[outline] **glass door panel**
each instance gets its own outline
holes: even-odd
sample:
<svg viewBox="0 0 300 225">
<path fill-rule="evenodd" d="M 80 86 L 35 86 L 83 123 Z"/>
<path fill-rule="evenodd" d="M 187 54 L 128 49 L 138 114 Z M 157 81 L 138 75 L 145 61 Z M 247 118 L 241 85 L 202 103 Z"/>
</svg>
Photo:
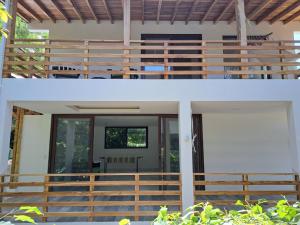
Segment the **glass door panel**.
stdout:
<svg viewBox="0 0 300 225">
<path fill-rule="evenodd" d="M 55 129 L 54 142 L 53 161 L 52 165 L 51 172 L 56 173 L 79 173 L 90 172 L 91 142 L 92 122 L 92 118 L 57 118 L 55 124 Z"/>
<path fill-rule="evenodd" d="M 174 117 L 162 117 L 161 126 L 161 158 L 163 159 L 161 163 L 161 168 L 163 172 L 180 172 L 179 161 L 179 135 L 178 122 L 178 118 Z"/>
</svg>

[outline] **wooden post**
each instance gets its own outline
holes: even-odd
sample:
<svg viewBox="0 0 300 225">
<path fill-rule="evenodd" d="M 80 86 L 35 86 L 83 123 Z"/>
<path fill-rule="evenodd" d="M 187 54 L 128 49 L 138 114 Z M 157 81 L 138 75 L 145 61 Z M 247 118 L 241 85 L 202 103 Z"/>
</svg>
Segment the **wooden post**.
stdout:
<svg viewBox="0 0 300 225">
<path fill-rule="evenodd" d="M 184 209 L 182 207 L 182 183 L 181 174 L 178 175 L 179 183 L 179 194 L 180 192 L 179 199 L 180 204 L 179 207 L 179 211 L 182 213 L 184 213 Z M 194 193 L 195 191 L 195 184 L 193 187 Z M 193 178 L 195 179 L 195 177 L 193 174 Z M 195 194 L 194 195 L 195 197 Z"/>
<path fill-rule="evenodd" d="M 296 174 L 295 176 L 295 180 L 296 184 L 295 185 L 295 189 L 297 193 L 297 201 L 299 201 L 300 199 L 300 181 L 299 174 Z"/>
<path fill-rule="evenodd" d="M 89 208 L 90 212 L 90 215 L 88 219 L 89 222 L 93 222 L 94 218 L 94 206 L 92 205 L 94 201 L 94 198 L 93 193 L 94 189 L 95 175 L 90 175 L 90 179 L 89 194 L 89 201 L 91 205 Z"/>
<path fill-rule="evenodd" d="M 244 0 L 235 0 L 235 12 L 236 16 L 237 32 L 237 36 L 239 41 L 240 39 L 240 46 L 242 47 L 246 47 L 247 45 L 247 31 L 246 22 L 245 5 Z M 241 58 L 241 62 L 248 62 L 248 58 Z M 248 54 L 247 50 L 241 50 L 241 54 Z M 242 78 L 244 79 L 248 78 L 248 75 L 246 74 L 242 74 Z M 242 65 L 241 69 L 242 71 L 247 70 L 248 70 L 248 67 L 243 67 Z"/>
<path fill-rule="evenodd" d="M 134 212 L 134 217 L 135 221 L 138 221 L 139 219 L 139 215 L 138 217 L 139 211 L 139 190 L 140 192 L 139 183 L 139 174 L 135 174 L 135 197 Z"/>
<path fill-rule="evenodd" d="M 1 184 L 0 189 L 0 193 L 3 193 L 4 191 L 4 186 L 3 185 L 5 180 L 5 176 L 0 176 L 0 180 Z M 3 201 L 3 198 L 4 197 L 0 196 L 0 205 Z M 0 207 L 0 214 L 2 211 L 2 207 Z"/>
<path fill-rule="evenodd" d="M 22 132 L 23 126 L 23 122 L 25 111 L 24 109 L 18 108 L 17 107 L 16 118 L 16 125 L 14 135 L 13 150 L 13 154 L 11 170 L 11 174 L 17 174 L 19 173 L 19 169 L 21 149 Z M 18 177 L 16 176 L 12 176 L 10 182 L 17 182 Z M 15 188 L 13 187 L 11 186 L 11 188 Z"/>
<path fill-rule="evenodd" d="M 169 58 L 168 55 L 168 51 L 167 46 L 168 48 L 168 43 L 166 40 L 164 43 L 164 79 L 168 79 L 168 65 L 167 65 L 169 60 L 167 59 Z"/>
<path fill-rule="evenodd" d="M 247 174 L 243 174 L 242 176 L 243 186 L 243 191 L 245 192 L 249 191 L 249 187 L 248 184 L 249 178 Z M 245 201 L 249 201 L 250 199 L 250 197 L 247 193 L 245 196 L 244 194 L 244 199 Z"/>
<path fill-rule="evenodd" d="M 8 42 L 7 40 L 6 44 L 14 44 L 15 35 L 15 31 L 17 14 L 17 8 L 18 0 L 11 0 L 9 9 L 8 10 L 10 14 L 12 17 L 12 19 L 8 21 L 8 25 L 7 28 L 9 31 L 8 38 Z M 5 61 L 7 62 L 10 61 L 14 61 L 14 57 L 5 57 Z M 12 66 L 11 65 L 9 66 L 5 66 L 5 70 L 11 71 L 12 70 Z M 8 51 L 5 51 L 5 53 L 10 52 L 8 53 L 13 53 L 14 51 L 14 49 L 8 49 Z M 5 76 L 6 78 L 10 76 L 10 72 L 8 72 L 4 74 L 4 78 Z"/>
<path fill-rule="evenodd" d="M 50 57 L 46 55 L 50 54 L 50 48 L 46 47 L 45 50 L 44 54 L 45 53 L 44 59 L 45 63 L 44 67 L 45 77 L 46 78 L 48 79 L 49 77 L 49 65 L 46 64 L 49 64 L 50 60 Z M 48 46 L 52 43 L 51 42 L 50 40 L 46 40 L 45 45 Z"/>
<path fill-rule="evenodd" d="M 280 54 L 283 54 L 283 50 L 280 48 L 283 47 L 285 45 L 284 42 L 280 41 L 279 44 L 280 50 L 279 48 L 280 59 L 280 63 L 284 63 L 284 58 L 280 56 L 282 55 Z M 281 76 L 282 79 L 288 79 L 288 74 L 284 74 L 284 72 Z M 281 66 L 281 71 L 287 70 L 286 69 L 286 67 L 285 66 Z"/>
<path fill-rule="evenodd" d="M 206 63 L 206 57 L 205 56 L 207 52 L 205 51 L 207 50 L 202 50 L 202 54 L 203 58 L 202 59 L 202 63 Z M 201 67 L 204 69 L 202 70 L 207 72 L 208 71 L 208 67 L 206 66 Z M 202 78 L 205 79 L 207 79 L 208 78 L 208 74 L 203 74 Z M 207 44 L 206 42 L 202 42 L 202 46 L 204 47 L 208 45 Z"/>
<path fill-rule="evenodd" d="M 43 212 L 44 216 L 42 218 L 42 222 L 47 222 L 47 214 L 45 217 L 45 215 L 48 211 L 48 199 L 49 201 L 48 197 L 49 189 L 49 184 L 48 184 L 50 180 L 50 177 L 47 175 L 45 175 L 44 180 L 44 201 Z"/>
<path fill-rule="evenodd" d="M 130 46 L 130 34 L 131 26 L 130 10 L 130 0 L 123 0 L 123 20 L 124 34 L 123 32 L 124 38 L 124 47 L 127 48 Z M 123 63 L 124 62 L 123 68 L 124 74 L 123 78 L 125 79 L 129 79 L 130 77 L 131 76 L 127 73 L 130 71 L 130 67 L 127 65 L 130 61 L 131 60 L 127 57 L 124 57 Z M 130 50 L 126 49 L 125 48 L 124 53 L 125 56 L 129 54 L 130 52 Z"/>
<path fill-rule="evenodd" d="M 85 56 L 84 59 L 84 64 L 83 68 L 84 72 L 84 79 L 88 79 L 89 75 L 89 66 L 87 64 L 89 61 L 89 57 L 87 57 Z M 87 55 L 89 54 L 89 41 L 84 41 L 84 47 L 85 45 L 84 54 L 85 55 Z"/>
</svg>

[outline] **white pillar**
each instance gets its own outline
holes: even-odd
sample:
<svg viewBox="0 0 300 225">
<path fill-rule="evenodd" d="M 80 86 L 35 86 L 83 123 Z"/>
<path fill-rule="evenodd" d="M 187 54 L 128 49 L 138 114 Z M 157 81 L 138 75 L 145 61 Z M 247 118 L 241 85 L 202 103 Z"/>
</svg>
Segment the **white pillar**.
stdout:
<svg viewBox="0 0 300 225">
<path fill-rule="evenodd" d="M 7 169 L 8 163 L 8 159 L 10 144 L 11 123 L 12 121 L 12 104 L 8 103 L 5 99 L 0 99 L 0 174 L 4 173 Z"/>
<path fill-rule="evenodd" d="M 182 205 L 184 210 L 193 205 L 194 203 L 194 198 L 193 175 L 193 165 L 192 142 L 192 116 L 191 101 L 181 101 L 179 104 L 179 132 L 180 154 L 180 170 L 182 178 Z"/>
<path fill-rule="evenodd" d="M 130 13 L 130 0 L 123 0 L 123 23 L 124 41 L 124 45 L 129 45 L 130 39 L 131 22 Z"/>
<path fill-rule="evenodd" d="M 299 173 L 300 173 L 300 102 L 296 102 L 294 101 L 288 105 L 287 114 L 289 136 L 288 134 L 289 140 L 289 148 L 292 161 L 292 165 L 294 172 Z"/>
</svg>

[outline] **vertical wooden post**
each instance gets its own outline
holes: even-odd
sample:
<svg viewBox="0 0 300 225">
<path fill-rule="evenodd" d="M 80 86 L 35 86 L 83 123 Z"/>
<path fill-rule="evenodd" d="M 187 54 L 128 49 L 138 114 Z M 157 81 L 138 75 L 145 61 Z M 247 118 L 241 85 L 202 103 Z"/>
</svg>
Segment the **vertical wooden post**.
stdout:
<svg viewBox="0 0 300 225">
<path fill-rule="evenodd" d="M 297 193 L 297 201 L 299 201 L 300 199 L 300 181 L 299 174 L 296 174 L 295 176 L 295 180 L 296 184 L 295 185 L 295 189 Z"/>
<path fill-rule="evenodd" d="M 47 78 L 48 80 L 49 76 L 49 71 L 50 65 L 49 67 L 50 57 L 47 55 L 50 54 L 50 48 L 48 47 L 51 43 L 51 41 L 50 40 L 46 40 L 45 45 L 46 45 L 44 55 L 45 53 L 44 58 L 45 65 L 44 66 L 45 78 Z"/>
<path fill-rule="evenodd" d="M 168 43 L 166 40 L 164 43 L 164 79 L 168 79 L 168 60 L 169 62 L 168 57 L 169 59 L 168 55 L 168 51 L 167 46 L 168 48 Z"/>
<path fill-rule="evenodd" d="M 242 176 L 243 186 L 243 191 L 245 192 L 249 191 L 249 187 L 248 184 L 249 178 L 247 174 L 243 174 Z M 247 201 L 249 201 L 250 200 L 250 196 L 247 194 L 244 195 L 244 200 Z"/>
<path fill-rule="evenodd" d="M 15 35 L 15 31 L 17 14 L 17 6 L 18 0 L 11 0 L 9 9 L 8 10 L 10 14 L 12 17 L 12 19 L 8 21 L 8 25 L 7 28 L 9 31 L 8 38 L 8 42 L 7 40 L 6 44 L 14 44 Z M 14 57 L 5 57 L 5 60 L 6 62 L 15 60 L 14 59 Z M 9 66 L 5 66 L 5 70 L 11 71 L 12 70 L 12 66 L 10 64 Z M 13 53 L 14 51 L 14 49 L 8 49 L 5 52 L 5 53 L 10 52 L 8 53 Z M 4 74 L 4 77 L 8 77 L 10 76 L 10 72 L 8 72 Z"/>
<path fill-rule="evenodd" d="M 25 110 L 18 107 L 16 113 L 16 123 L 14 135 L 13 150 L 13 154 L 11 170 L 11 174 L 17 174 L 19 173 L 19 169 L 21 149 L 22 132 L 23 126 L 23 122 L 24 118 Z M 13 182 L 17 182 L 18 177 L 16 176 L 12 176 L 10 181 Z"/>
<path fill-rule="evenodd" d="M 246 22 L 245 5 L 244 0 L 235 0 L 235 12 L 236 16 L 237 32 L 237 36 L 240 41 L 240 46 L 242 47 L 246 47 L 247 45 L 247 31 Z M 248 58 L 241 58 L 241 62 L 248 62 Z M 248 78 L 248 75 L 246 74 L 241 74 L 242 78 L 244 79 Z M 247 50 L 241 50 L 241 54 L 248 54 Z M 242 66 L 241 69 L 243 71 L 248 70 L 248 67 L 246 67 Z"/>
<path fill-rule="evenodd" d="M 90 204 L 91 204 L 89 208 L 90 212 L 90 215 L 88 219 L 89 222 L 93 222 L 94 218 L 94 206 L 92 205 L 94 201 L 94 198 L 93 193 L 94 189 L 95 175 L 90 175 L 90 179 L 89 192 L 89 200 Z"/>
<path fill-rule="evenodd" d="M 205 51 L 207 50 L 202 50 L 202 54 L 203 58 L 202 59 L 202 63 L 206 63 L 206 57 L 205 57 L 207 52 Z M 206 72 L 208 71 L 208 67 L 207 66 L 203 66 L 202 69 L 205 73 Z M 207 79 L 208 78 L 208 74 L 203 74 L 202 77 L 203 79 Z M 203 48 L 204 47 L 208 46 L 207 45 L 207 44 L 204 40 L 202 43 Z"/>
<path fill-rule="evenodd" d="M 3 185 L 5 180 L 5 176 L 0 176 L 0 180 L 1 184 L 0 189 L 0 193 L 3 193 L 4 191 L 4 186 Z M 0 196 L 0 205 L 3 201 L 3 198 L 4 197 Z M 0 214 L 2 211 L 2 207 L 0 207 Z"/>
<path fill-rule="evenodd" d="M 134 212 L 134 217 L 135 221 L 138 221 L 139 219 L 139 215 L 138 217 L 139 211 L 139 193 L 140 189 L 139 184 L 139 174 L 135 174 L 135 197 Z"/>
<path fill-rule="evenodd" d="M 182 207 L 182 183 L 181 174 L 178 175 L 179 183 L 179 203 L 180 201 L 179 210 L 182 214 L 184 210 Z M 193 193 L 195 197 L 195 185 L 193 185 L 193 189 L 194 193 Z M 193 174 L 194 180 L 195 178 Z"/>
<path fill-rule="evenodd" d="M 130 0 L 123 0 L 123 22 L 124 34 L 123 32 L 124 38 L 124 47 L 127 48 L 130 46 L 130 33 L 131 29 L 130 6 Z M 123 63 L 124 61 L 123 69 L 124 73 L 123 77 L 124 79 L 128 79 L 130 78 L 129 71 L 130 73 L 130 68 L 127 64 L 131 61 L 130 60 L 128 57 L 124 57 Z M 124 56 L 128 55 L 130 52 L 130 50 L 128 49 L 124 49 Z"/>
<path fill-rule="evenodd" d="M 44 180 L 44 199 L 43 204 L 44 204 L 43 208 L 43 212 L 44 216 L 42 218 L 42 222 L 47 222 L 47 214 L 45 217 L 45 213 L 46 215 L 48 211 L 48 201 L 49 201 L 48 197 L 49 189 L 49 185 L 50 177 L 47 175 L 45 175 Z"/>
<path fill-rule="evenodd" d="M 84 79 L 88 79 L 89 75 L 89 66 L 87 65 L 89 61 L 89 57 L 85 56 L 84 57 L 84 64 L 83 68 L 84 72 Z M 88 55 L 89 53 L 89 41 L 84 41 L 84 45 L 85 47 L 84 51 L 84 55 Z"/>
<path fill-rule="evenodd" d="M 285 45 L 284 42 L 280 41 L 279 44 L 280 50 L 279 48 L 280 59 L 280 63 L 283 63 L 284 62 L 284 58 L 280 55 L 283 54 L 283 50 L 280 48 L 283 47 Z M 288 79 L 288 74 L 284 74 L 284 72 L 281 76 L 282 79 Z M 284 71 L 286 69 L 285 66 L 281 66 L 281 71 Z"/>
</svg>

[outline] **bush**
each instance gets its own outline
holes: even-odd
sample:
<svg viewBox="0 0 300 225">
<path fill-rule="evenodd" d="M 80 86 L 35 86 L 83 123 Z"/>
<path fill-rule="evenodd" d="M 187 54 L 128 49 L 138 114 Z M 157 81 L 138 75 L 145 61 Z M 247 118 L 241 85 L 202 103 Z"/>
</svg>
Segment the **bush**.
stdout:
<svg viewBox="0 0 300 225">
<path fill-rule="evenodd" d="M 300 224 L 300 204 L 298 203 L 291 205 L 285 199 L 277 202 L 275 206 L 269 208 L 265 208 L 261 205 L 268 203 L 262 199 L 255 204 L 244 203 L 240 201 L 237 201 L 236 206 L 241 208 L 238 210 L 222 210 L 218 208 L 214 208 L 210 203 L 203 203 L 193 206 L 186 210 L 186 214 L 181 216 L 181 213 L 168 213 L 168 209 L 166 207 L 162 207 L 158 213 L 157 218 L 153 221 L 152 225 L 224 225 L 293 225 Z M 118 224 L 123 225 L 129 225 L 131 221 L 124 219 Z"/>
</svg>

